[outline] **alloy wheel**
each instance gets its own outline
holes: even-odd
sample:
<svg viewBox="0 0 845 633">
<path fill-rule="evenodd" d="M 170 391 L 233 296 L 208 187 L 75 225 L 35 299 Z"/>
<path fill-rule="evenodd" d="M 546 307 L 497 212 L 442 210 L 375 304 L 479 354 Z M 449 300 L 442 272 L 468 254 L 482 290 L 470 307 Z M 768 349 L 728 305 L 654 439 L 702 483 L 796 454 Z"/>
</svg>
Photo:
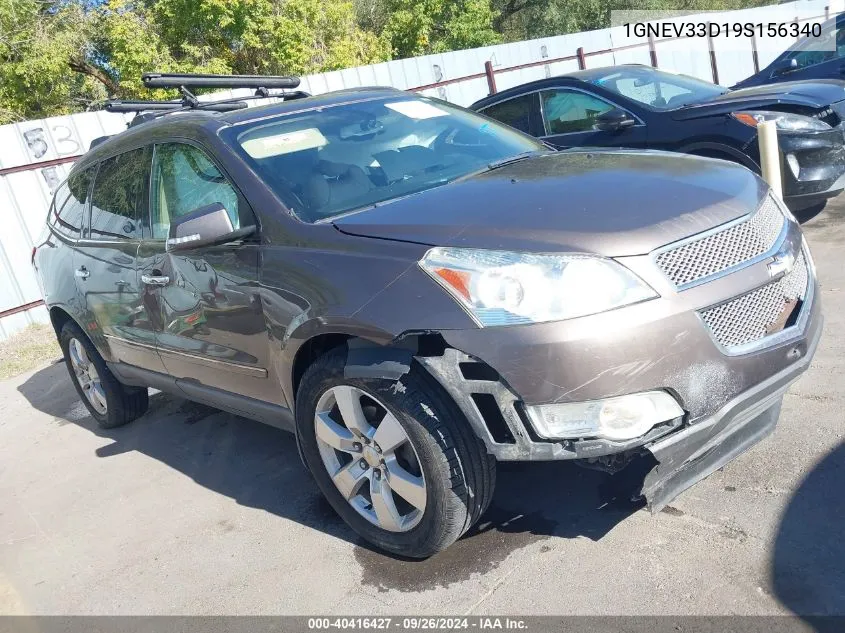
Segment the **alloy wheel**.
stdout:
<svg viewBox="0 0 845 633">
<path fill-rule="evenodd" d="M 96 368 L 91 361 L 83 344 L 77 338 L 71 338 L 68 347 L 69 356 L 73 370 L 80 387 L 91 406 L 101 415 L 105 415 L 107 411 L 107 404 L 106 395 L 100 378 Z"/>
<path fill-rule="evenodd" d="M 395 416 L 373 396 L 359 388 L 340 384 L 326 391 L 317 402 L 314 423 L 318 448 L 324 465 L 338 490 L 355 510 L 374 525 L 391 532 L 405 532 L 416 526 L 424 514 L 426 503 L 426 485 L 419 458 L 407 433 Z"/>
</svg>

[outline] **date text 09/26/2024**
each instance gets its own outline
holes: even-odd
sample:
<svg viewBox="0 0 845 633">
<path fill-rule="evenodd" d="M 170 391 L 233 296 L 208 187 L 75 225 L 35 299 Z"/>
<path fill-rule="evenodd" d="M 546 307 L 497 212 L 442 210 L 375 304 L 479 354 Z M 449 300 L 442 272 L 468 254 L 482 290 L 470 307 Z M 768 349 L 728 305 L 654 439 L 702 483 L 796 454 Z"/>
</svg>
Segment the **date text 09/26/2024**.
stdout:
<svg viewBox="0 0 845 633">
<path fill-rule="evenodd" d="M 308 630 L 318 631 L 325 630 L 431 630 L 435 631 L 458 630 L 528 630 L 528 625 L 525 619 L 521 618 L 487 616 L 467 617 L 446 617 L 425 616 L 396 618 L 390 617 L 316 617 L 308 618 L 307 625 Z"/>
</svg>

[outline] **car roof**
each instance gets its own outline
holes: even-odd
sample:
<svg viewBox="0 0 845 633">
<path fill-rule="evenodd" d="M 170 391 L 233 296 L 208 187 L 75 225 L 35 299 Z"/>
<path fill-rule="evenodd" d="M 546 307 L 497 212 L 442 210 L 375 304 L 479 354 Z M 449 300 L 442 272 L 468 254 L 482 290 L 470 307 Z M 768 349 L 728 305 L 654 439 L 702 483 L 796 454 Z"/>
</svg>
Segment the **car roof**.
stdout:
<svg viewBox="0 0 845 633">
<path fill-rule="evenodd" d="M 127 129 L 101 142 L 84 154 L 75 164 L 73 170 L 82 169 L 111 156 L 170 135 L 176 136 L 188 129 L 194 130 L 205 129 L 212 134 L 222 127 L 289 113 L 346 103 L 384 97 L 391 94 L 409 94 L 391 87 L 366 87 L 345 89 L 318 95 L 284 101 L 222 113 L 205 110 L 186 110 L 168 113 Z"/>
</svg>

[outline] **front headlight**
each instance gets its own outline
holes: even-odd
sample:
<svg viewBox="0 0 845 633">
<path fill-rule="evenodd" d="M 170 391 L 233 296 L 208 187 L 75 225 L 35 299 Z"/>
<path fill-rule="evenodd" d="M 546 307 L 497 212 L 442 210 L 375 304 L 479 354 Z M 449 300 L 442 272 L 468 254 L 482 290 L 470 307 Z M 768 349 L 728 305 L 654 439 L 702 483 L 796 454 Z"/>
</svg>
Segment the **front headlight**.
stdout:
<svg viewBox="0 0 845 633">
<path fill-rule="evenodd" d="M 820 131 L 832 129 L 830 125 L 816 118 L 796 114 L 767 111 L 741 111 L 739 112 L 733 112 L 731 116 L 742 123 L 753 127 L 757 127 L 758 123 L 765 121 L 774 121 L 778 130 L 787 131 Z"/>
<path fill-rule="evenodd" d="M 618 441 L 631 439 L 642 436 L 658 424 L 682 417 L 684 413 L 677 401 L 665 391 L 649 391 L 591 401 L 532 406 L 526 407 L 526 411 L 535 429 L 540 436 L 547 439 L 572 439 L 595 437 Z"/>
<path fill-rule="evenodd" d="M 565 255 L 520 253 L 503 251 L 439 247 L 429 250 L 419 265 L 462 304 L 481 326 L 511 325 L 562 320 L 598 313 L 656 297 L 656 292 L 625 267 L 610 259 L 597 256 L 577 254 Z"/>
</svg>

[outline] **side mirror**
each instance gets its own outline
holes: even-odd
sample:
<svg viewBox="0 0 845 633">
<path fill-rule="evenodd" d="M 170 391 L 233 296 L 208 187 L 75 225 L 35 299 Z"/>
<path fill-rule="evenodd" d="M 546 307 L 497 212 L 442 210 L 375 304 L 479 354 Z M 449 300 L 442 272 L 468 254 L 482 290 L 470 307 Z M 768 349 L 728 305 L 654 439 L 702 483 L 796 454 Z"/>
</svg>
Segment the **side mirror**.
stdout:
<svg viewBox="0 0 845 633">
<path fill-rule="evenodd" d="M 199 208 L 185 215 L 171 221 L 169 237 L 166 243 L 166 250 L 170 252 L 188 250 L 236 241 L 253 234 L 256 230 L 256 226 L 250 226 L 238 229 L 234 229 L 226 208 L 220 203 L 214 203 Z"/>
<path fill-rule="evenodd" d="M 618 108 L 614 108 L 595 117 L 595 129 L 603 131 L 617 131 L 635 125 L 636 121 L 626 112 Z"/>
<path fill-rule="evenodd" d="M 793 71 L 798 68 L 797 60 L 794 58 L 786 59 L 780 61 L 775 64 L 772 70 L 772 77 L 780 76 Z"/>
</svg>

